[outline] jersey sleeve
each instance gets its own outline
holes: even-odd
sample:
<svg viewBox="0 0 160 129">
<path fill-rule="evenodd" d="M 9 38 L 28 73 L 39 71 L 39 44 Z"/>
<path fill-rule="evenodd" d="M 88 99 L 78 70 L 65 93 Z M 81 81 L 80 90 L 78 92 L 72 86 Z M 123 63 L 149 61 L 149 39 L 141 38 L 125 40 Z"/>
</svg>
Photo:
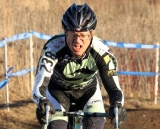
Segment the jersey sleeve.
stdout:
<svg viewBox="0 0 160 129">
<path fill-rule="evenodd" d="M 100 77 L 105 88 L 108 94 L 109 98 L 110 105 L 112 105 L 117 101 L 121 103 L 123 106 L 124 102 L 124 96 L 121 87 L 120 88 L 119 78 L 117 74 L 118 65 L 116 57 L 114 56 L 110 50 L 107 45 L 104 44 L 102 40 L 98 38 L 94 38 L 93 43 L 93 49 L 96 51 L 94 57 L 95 60 L 98 68 Z"/>
<path fill-rule="evenodd" d="M 39 103 L 39 99 L 42 97 L 45 97 L 46 88 L 47 88 L 50 78 L 53 72 L 54 67 L 57 61 L 56 56 L 56 54 L 49 48 L 44 47 L 42 51 L 41 56 L 39 60 L 38 67 L 37 65 L 36 77 L 34 87 L 32 93 L 32 97 L 33 101 L 37 104 Z"/>
<path fill-rule="evenodd" d="M 114 105 L 115 103 L 116 102 L 120 102 L 123 106 L 124 100 L 124 98 L 122 90 L 120 86 L 118 74 L 117 76 L 117 62 L 114 56 L 113 58 L 112 55 L 108 54 L 104 54 L 106 55 L 102 58 L 102 64 L 98 65 L 101 67 L 99 71 L 100 75 L 101 78 L 104 86 L 109 96 L 109 99 L 110 105 Z"/>
</svg>

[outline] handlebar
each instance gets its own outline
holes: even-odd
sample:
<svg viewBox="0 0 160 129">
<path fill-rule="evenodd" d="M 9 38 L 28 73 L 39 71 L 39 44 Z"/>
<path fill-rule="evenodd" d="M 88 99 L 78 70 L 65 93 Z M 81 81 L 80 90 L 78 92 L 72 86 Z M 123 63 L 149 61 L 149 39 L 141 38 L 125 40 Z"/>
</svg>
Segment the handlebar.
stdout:
<svg viewBox="0 0 160 129">
<path fill-rule="evenodd" d="M 46 108 L 46 125 L 50 124 L 49 123 L 49 116 L 50 106 L 48 105 L 44 108 Z"/>
<path fill-rule="evenodd" d="M 53 113 L 53 116 L 61 116 L 76 117 L 85 117 L 83 116 L 92 117 L 109 117 L 109 113 L 100 113 L 96 112 L 92 113 L 88 112 L 84 112 L 80 110 L 76 112 L 66 112 L 56 111 L 54 115 Z M 49 123 L 49 116 L 50 106 L 47 105 L 46 108 L 46 120 L 45 129 L 47 129 L 47 127 Z M 115 107 L 114 110 L 115 118 L 116 122 L 115 129 L 119 129 L 118 124 L 118 107 Z"/>
<path fill-rule="evenodd" d="M 119 129 L 118 126 L 118 107 L 115 107 L 114 110 L 115 118 L 116 122 L 115 129 Z"/>
<path fill-rule="evenodd" d="M 95 113 L 84 112 L 80 110 L 81 111 L 75 112 L 55 112 L 54 116 L 63 116 L 76 117 L 80 116 L 85 117 L 83 116 L 92 117 L 107 117 L 110 115 L 107 113 L 103 113 L 93 112 Z"/>
</svg>

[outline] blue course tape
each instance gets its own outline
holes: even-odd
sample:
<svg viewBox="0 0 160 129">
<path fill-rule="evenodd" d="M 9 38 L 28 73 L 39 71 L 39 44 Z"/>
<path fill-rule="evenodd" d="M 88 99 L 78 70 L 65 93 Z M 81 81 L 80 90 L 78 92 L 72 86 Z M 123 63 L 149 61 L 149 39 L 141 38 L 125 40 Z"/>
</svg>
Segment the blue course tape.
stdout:
<svg viewBox="0 0 160 129">
<path fill-rule="evenodd" d="M 129 43 L 117 42 L 112 42 L 104 40 L 104 43 L 109 46 L 117 47 L 124 48 L 136 48 L 143 49 L 141 48 L 150 49 L 154 49 L 158 47 L 157 45 L 153 45 L 141 44 L 133 44 Z"/>
<path fill-rule="evenodd" d="M 8 38 L 6 38 L 7 43 L 8 42 L 11 42 L 16 40 L 20 40 L 28 38 L 33 34 L 30 33 L 24 33 L 20 34 L 14 35 Z"/>
<path fill-rule="evenodd" d="M 25 33 L 14 35 L 10 37 L 5 39 L 5 40 L 0 41 L 0 47 L 3 47 L 6 43 L 7 42 L 11 42 L 16 40 L 20 40 L 28 38 L 33 35 L 37 37 L 38 38 L 45 40 L 47 40 L 51 38 L 52 36 L 53 38 L 53 36 L 33 31 L 28 32 L 30 33 Z M 124 48 L 138 48 L 142 49 L 143 48 L 150 49 L 154 49 L 160 46 L 154 45 L 141 44 L 129 43 L 117 42 L 113 42 L 105 40 L 104 39 L 104 43 L 109 46 Z M 131 75 L 148 76 L 155 76 L 156 74 L 160 75 L 160 74 L 152 72 L 136 72 L 122 71 L 118 71 L 118 74 Z M 7 73 L 6 76 L 21 76 L 29 72 L 30 71 L 35 70 L 35 68 L 31 69 L 27 69 L 13 73 Z"/>
<path fill-rule="evenodd" d="M 22 76 L 26 74 L 31 71 L 35 71 L 37 69 L 33 68 L 31 69 L 25 69 L 17 72 L 11 73 L 6 74 L 6 76 L 10 77 L 13 76 Z"/>
<path fill-rule="evenodd" d="M 8 83 L 8 79 L 6 79 L 0 82 L 0 89 L 1 89 Z"/>
<path fill-rule="evenodd" d="M 20 40 L 28 38 L 33 35 L 37 37 L 38 38 L 45 40 L 47 40 L 51 38 L 52 37 L 54 36 L 44 34 L 42 33 L 37 32 L 33 31 L 28 32 L 30 33 L 25 33 L 14 35 L 8 38 L 7 37 L 5 42 L 5 40 L 0 41 L 0 47 L 3 47 L 6 43 L 7 42 L 11 42 L 16 40 Z M 104 43 L 109 46 L 124 48 L 139 48 L 143 49 L 141 48 L 150 49 L 154 49 L 158 47 L 157 45 L 140 44 L 134 43 L 129 43 L 119 42 L 115 42 L 104 40 Z"/>
<path fill-rule="evenodd" d="M 116 73 L 126 75 L 132 75 L 145 76 L 154 76 L 159 73 L 153 72 L 136 72 L 132 71 L 134 72 L 128 71 L 119 71 Z"/>
<path fill-rule="evenodd" d="M 53 38 L 53 36 L 42 34 L 44 33 L 34 32 L 36 31 L 31 31 L 29 32 L 38 38 L 46 40 L 49 40 L 52 36 Z"/>
<path fill-rule="evenodd" d="M 158 74 L 159 76 L 160 74 L 159 74 L 155 72 L 141 72 L 127 71 L 118 71 L 117 73 L 121 75 L 132 75 L 145 76 L 154 76 Z M 26 69 L 13 73 L 7 74 L 5 75 L 10 77 L 13 76 L 22 76 L 26 74 L 31 71 L 35 71 L 36 69 L 37 68 L 34 68 L 30 69 Z"/>
<path fill-rule="evenodd" d="M 0 42 L 0 47 L 2 47 L 7 43 L 5 42 L 7 41 L 3 40 L 1 41 Z"/>
<path fill-rule="evenodd" d="M 7 73 L 9 73 L 11 71 L 13 71 L 11 70 L 15 67 L 11 66 L 8 70 Z"/>
</svg>

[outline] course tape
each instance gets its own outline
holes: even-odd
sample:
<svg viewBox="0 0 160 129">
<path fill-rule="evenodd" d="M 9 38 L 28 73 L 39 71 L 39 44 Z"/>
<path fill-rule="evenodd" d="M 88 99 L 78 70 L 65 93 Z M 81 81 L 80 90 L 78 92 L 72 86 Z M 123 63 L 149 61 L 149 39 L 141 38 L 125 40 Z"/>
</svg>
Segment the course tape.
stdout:
<svg viewBox="0 0 160 129">
<path fill-rule="evenodd" d="M 28 38 L 33 35 L 34 36 L 41 39 L 45 40 L 49 40 L 53 36 L 33 31 L 29 31 L 31 32 L 28 32 L 20 34 L 14 35 L 8 38 L 3 39 L 5 40 L 0 41 L 0 47 L 2 47 L 8 42 L 17 41 L 15 40 L 20 40 Z M 114 42 L 105 40 L 104 39 L 104 43 L 109 46 L 124 48 L 138 48 L 143 49 L 141 48 L 150 49 L 154 49 L 160 47 L 156 45 L 139 44 L 133 43 Z M 118 71 L 118 74 L 129 75 L 147 76 L 154 76 L 158 74 L 159 75 L 160 75 L 159 73 L 151 72 L 138 72 L 122 71 Z M 13 73 L 9 73 L 9 70 L 6 74 L 6 76 L 10 77 L 15 76 L 22 76 L 33 70 L 33 71 L 37 69 L 33 68 L 31 69 L 26 69 Z M 6 79 L 1 82 L 0 83 L 0 88 L 1 88 L 7 84 L 8 83 L 8 79 Z M 12 69 L 14 68 L 10 68 L 10 72 Z"/>
<path fill-rule="evenodd" d="M 7 83 L 8 85 L 8 79 L 6 79 L 0 82 L 0 89 L 2 89 Z"/>
<path fill-rule="evenodd" d="M 8 69 L 7 73 L 11 72 L 14 67 L 12 66 Z"/>
<path fill-rule="evenodd" d="M 30 33 L 36 37 L 41 39 L 46 40 L 51 39 L 49 38 L 54 37 L 52 36 L 43 34 L 43 33 L 36 32 L 34 31 L 30 31 Z"/>
<path fill-rule="evenodd" d="M 136 48 L 143 49 L 141 48 L 146 49 L 154 49 L 158 47 L 157 45 L 153 45 L 141 44 L 134 44 L 130 43 L 116 42 L 112 42 L 104 40 L 104 43 L 109 46 L 117 47 L 122 48 Z"/>
<path fill-rule="evenodd" d="M 31 71 L 35 71 L 36 69 L 35 68 L 27 69 L 22 70 L 17 72 L 12 73 L 8 73 L 13 69 L 13 65 L 12 67 L 10 67 L 6 74 L 4 75 L 8 77 L 17 76 L 22 76 L 26 74 Z M 8 78 L 0 82 L 0 89 L 4 87 L 8 82 Z"/>
<path fill-rule="evenodd" d="M 20 40 L 28 38 L 33 34 L 30 33 L 24 33 L 20 34 L 14 35 L 10 37 L 5 39 L 7 42 L 11 42 L 16 40 Z"/>
<path fill-rule="evenodd" d="M 158 73 L 154 72 L 141 72 L 127 71 L 119 71 L 116 73 L 126 75 L 132 75 L 145 76 L 154 76 L 158 74 L 159 75 Z"/>
<path fill-rule="evenodd" d="M 118 71 L 117 73 L 121 75 L 132 75 L 136 76 L 134 75 L 143 76 L 154 76 L 158 74 L 159 76 L 160 74 L 159 74 L 155 72 L 136 72 L 132 71 L 134 72 L 130 71 Z M 25 69 L 17 72 L 12 73 L 8 73 L 5 75 L 9 77 L 16 76 L 22 76 L 26 74 L 31 71 L 35 71 L 36 69 L 37 68 L 33 68 L 29 69 Z M 4 87 L 8 82 L 8 79 L 6 79 L 1 82 L 0 83 L 0 89 Z M 14 68 L 12 66 L 8 71 L 10 71 Z"/>
<path fill-rule="evenodd" d="M 118 71 L 117 73 L 121 75 L 121 74 L 126 75 L 131 75 L 146 76 L 154 76 L 158 74 L 159 76 L 159 73 L 153 72 L 142 72 L 128 71 Z M 9 77 L 16 76 L 22 76 L 26 74 L 31 71 L 36 71 L 36 68 L 32 68 L 30 69 L 26 69 L 16 72 L 12 73 L 8 73 L 5 75 Z"/>
<path fill-rule="evenodd" d="M 33 36 L 37 36 L 35 37 L 45 40 L 51 39 L 50 38 L 54 36 L 44 34 L 42 33 L 37 32 L 30 30 L 32 31 L 20 34 L 14 35 L 8 38 L 5 38 L 5 40 L 0 41 L 0 47 L 3 47 L 6 43 L 7 42 L 11 42 L 16 40 L 20 40 L 28 38 L 33 35 Z M 143 49 L 141 48 L 146 49 L 154 49 L 160 46 L 154 45 L 143 44 L 133 43 L 127 43 L 119 42 L 115 42 L 104 40 L 104 43 L 109 46 L 124 48 L 139 48 Z"/>
<path fill-rule="evenodd" d="M 5 75 L 9 77 L 16 76 L 22 76 L 26 74 L 31 71 L 35 71 L 36 69 L 37 68 L 33 68 L 29 69 L 25 69 L 17 72 L 12 73 L 8 73 Z"/>
<path fill-rule="evenodd" d="M 1 40 L 3 41 L 0 41 L 0 47 L 3 47 L 7 42 L 5 40 Z"/>
</svg>

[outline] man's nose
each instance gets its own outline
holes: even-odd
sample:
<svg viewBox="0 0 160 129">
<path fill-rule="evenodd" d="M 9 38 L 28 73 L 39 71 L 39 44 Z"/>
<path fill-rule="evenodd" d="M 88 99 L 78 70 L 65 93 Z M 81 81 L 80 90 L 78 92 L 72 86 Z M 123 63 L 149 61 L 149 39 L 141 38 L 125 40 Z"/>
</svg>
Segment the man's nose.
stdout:
<svg viewBox="0 0 160 129">
<path fill-rule="evenodd" d="M 73 38 L 77 41 L 81 41 L 81 39 L 79 35 L 78 35 Z"/>
</svg>

